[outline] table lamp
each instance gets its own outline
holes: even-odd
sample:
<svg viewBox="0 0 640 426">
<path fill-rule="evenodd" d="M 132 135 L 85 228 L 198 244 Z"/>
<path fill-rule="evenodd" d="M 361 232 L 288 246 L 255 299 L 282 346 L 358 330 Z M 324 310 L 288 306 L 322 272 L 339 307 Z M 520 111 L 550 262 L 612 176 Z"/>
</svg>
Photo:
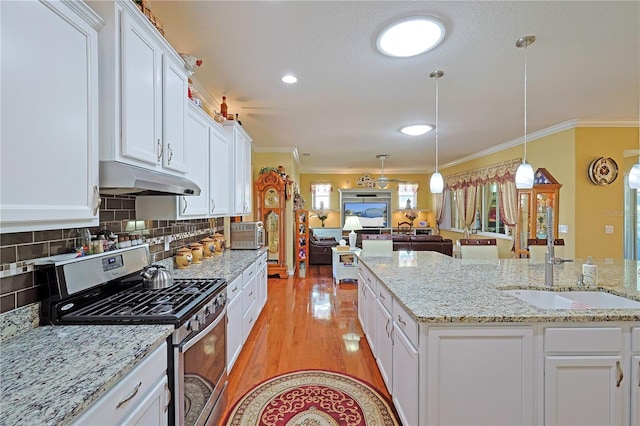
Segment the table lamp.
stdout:
<svg viewBox="0 0 640 426">
<path fill-rule="evenodd" d="M 343 228 L 344 231 L 351 231 L 349 234 L 349 241 L 350 249 L 353 250 L 356 248 L 357 233 L 356 235 L 355 230 L 359 230 L 363 228 L 357 216 L 347 216 Z"/>
</svg>

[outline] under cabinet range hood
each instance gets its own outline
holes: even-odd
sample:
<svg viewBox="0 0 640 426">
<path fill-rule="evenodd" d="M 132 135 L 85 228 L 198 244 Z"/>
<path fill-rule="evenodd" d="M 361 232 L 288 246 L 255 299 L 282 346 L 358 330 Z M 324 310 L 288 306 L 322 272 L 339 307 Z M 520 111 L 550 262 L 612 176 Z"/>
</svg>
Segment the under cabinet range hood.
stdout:
<svg viewBox="0 0 640 426">
<path fill-rule="evenodd" d="M 106 194 L 117 195 L 200 195 L 201 190 L 198 185 L 188 179 L 157 171 L 148 170 L 143 168 L 116 161 L 100 161 L 99 169 L 100 181 L 100 193 Z"/>
</svg>

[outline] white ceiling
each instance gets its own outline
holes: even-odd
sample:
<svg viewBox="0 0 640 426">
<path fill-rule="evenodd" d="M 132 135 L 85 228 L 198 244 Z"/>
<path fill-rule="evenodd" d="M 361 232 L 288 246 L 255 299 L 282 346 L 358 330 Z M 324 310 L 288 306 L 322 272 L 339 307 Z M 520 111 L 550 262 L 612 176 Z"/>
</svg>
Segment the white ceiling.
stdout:
<svg viewBox="0 0 640 426">
<path fill-rule="evenodd" d="M 519 141 L 523 135 L 524 50 L 514 47 L 518 37 L 535 34 L 537 41 L 527 49 L 528 71 L 528 134 L 572 120 L 637 124 L 640 113 L 640 1 L 522 1 L 492 2 L 460 1 L 429 2 L 411 1 L 152 1 L 152 12 L 161 19 L 167 40 L 181 53 L 187 53 L 204 60 L 193 77 L 218 101 L 226 94 L 230 112 L 236 113 L 253 139 L 254 149 L 280 151 L 298 149 L 301 173 L 378 173 L 380 164 L 374 155 L 384 153 L 392 155 L 385 163 L 385 173 L 431 172 L 435 164 L 435 131 L 415 138 L 398 133 L 402 125 L 423 122 L 435 124 L 435 83 L 428 74 L 438 68 L 446 73 L 439 81 L 440 96 L 439 123 L 440 166 L 455 163 L 474 154 Z M 389 58 L 374 49 L 378 30 L 398 18 L 415 14 L 428 14 L 440 17 L 448 30 L 442 43 L 436 49 L 413 58 Z M 286 73 L 295 73 L 300 83 L 288 86 L 279 80 Z"/>
</svg>

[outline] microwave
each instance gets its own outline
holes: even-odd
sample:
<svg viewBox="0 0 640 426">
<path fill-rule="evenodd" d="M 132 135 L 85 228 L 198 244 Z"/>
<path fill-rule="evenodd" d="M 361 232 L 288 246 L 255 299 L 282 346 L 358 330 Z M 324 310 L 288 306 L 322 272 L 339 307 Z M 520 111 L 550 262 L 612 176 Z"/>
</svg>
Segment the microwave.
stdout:
<svg viewBox="0 0 640 426">
<path fill-rule="evenodd" d="M 265 233 L 262 221 L 257 222 L 232 222 L 230 225 L 230 231 L 231 249 L 258 249 L 264 246 L 265 242 Z"/>
</svg>

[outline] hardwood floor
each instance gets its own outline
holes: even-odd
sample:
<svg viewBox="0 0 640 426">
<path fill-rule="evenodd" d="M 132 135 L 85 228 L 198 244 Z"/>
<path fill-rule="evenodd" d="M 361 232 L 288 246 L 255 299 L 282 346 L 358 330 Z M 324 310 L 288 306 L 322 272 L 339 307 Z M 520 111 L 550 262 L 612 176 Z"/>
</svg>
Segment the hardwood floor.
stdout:
<svg viewBox="0 0 640 426">
<path fill-rule="evenodd" d="M 336 285 L 332 278 L 331 266 L 312 266 L 308 269 L 306 278 L 290 277 L 286 279 L 268 278 L 268 300 L 229 375 L 228 403 L 223 419 L 237 400 L 255 385 L 269 378 L 283 373 L 304 369 L 326 369 L 351 375 L 371 384 L 382 394 L 390 398 L 357 317 L 357 283 L 346 282 Z M 361 337 L 356 351 L 348 350 L 344 338 L 347 333 L 355 333 Z"/>
</svg>

